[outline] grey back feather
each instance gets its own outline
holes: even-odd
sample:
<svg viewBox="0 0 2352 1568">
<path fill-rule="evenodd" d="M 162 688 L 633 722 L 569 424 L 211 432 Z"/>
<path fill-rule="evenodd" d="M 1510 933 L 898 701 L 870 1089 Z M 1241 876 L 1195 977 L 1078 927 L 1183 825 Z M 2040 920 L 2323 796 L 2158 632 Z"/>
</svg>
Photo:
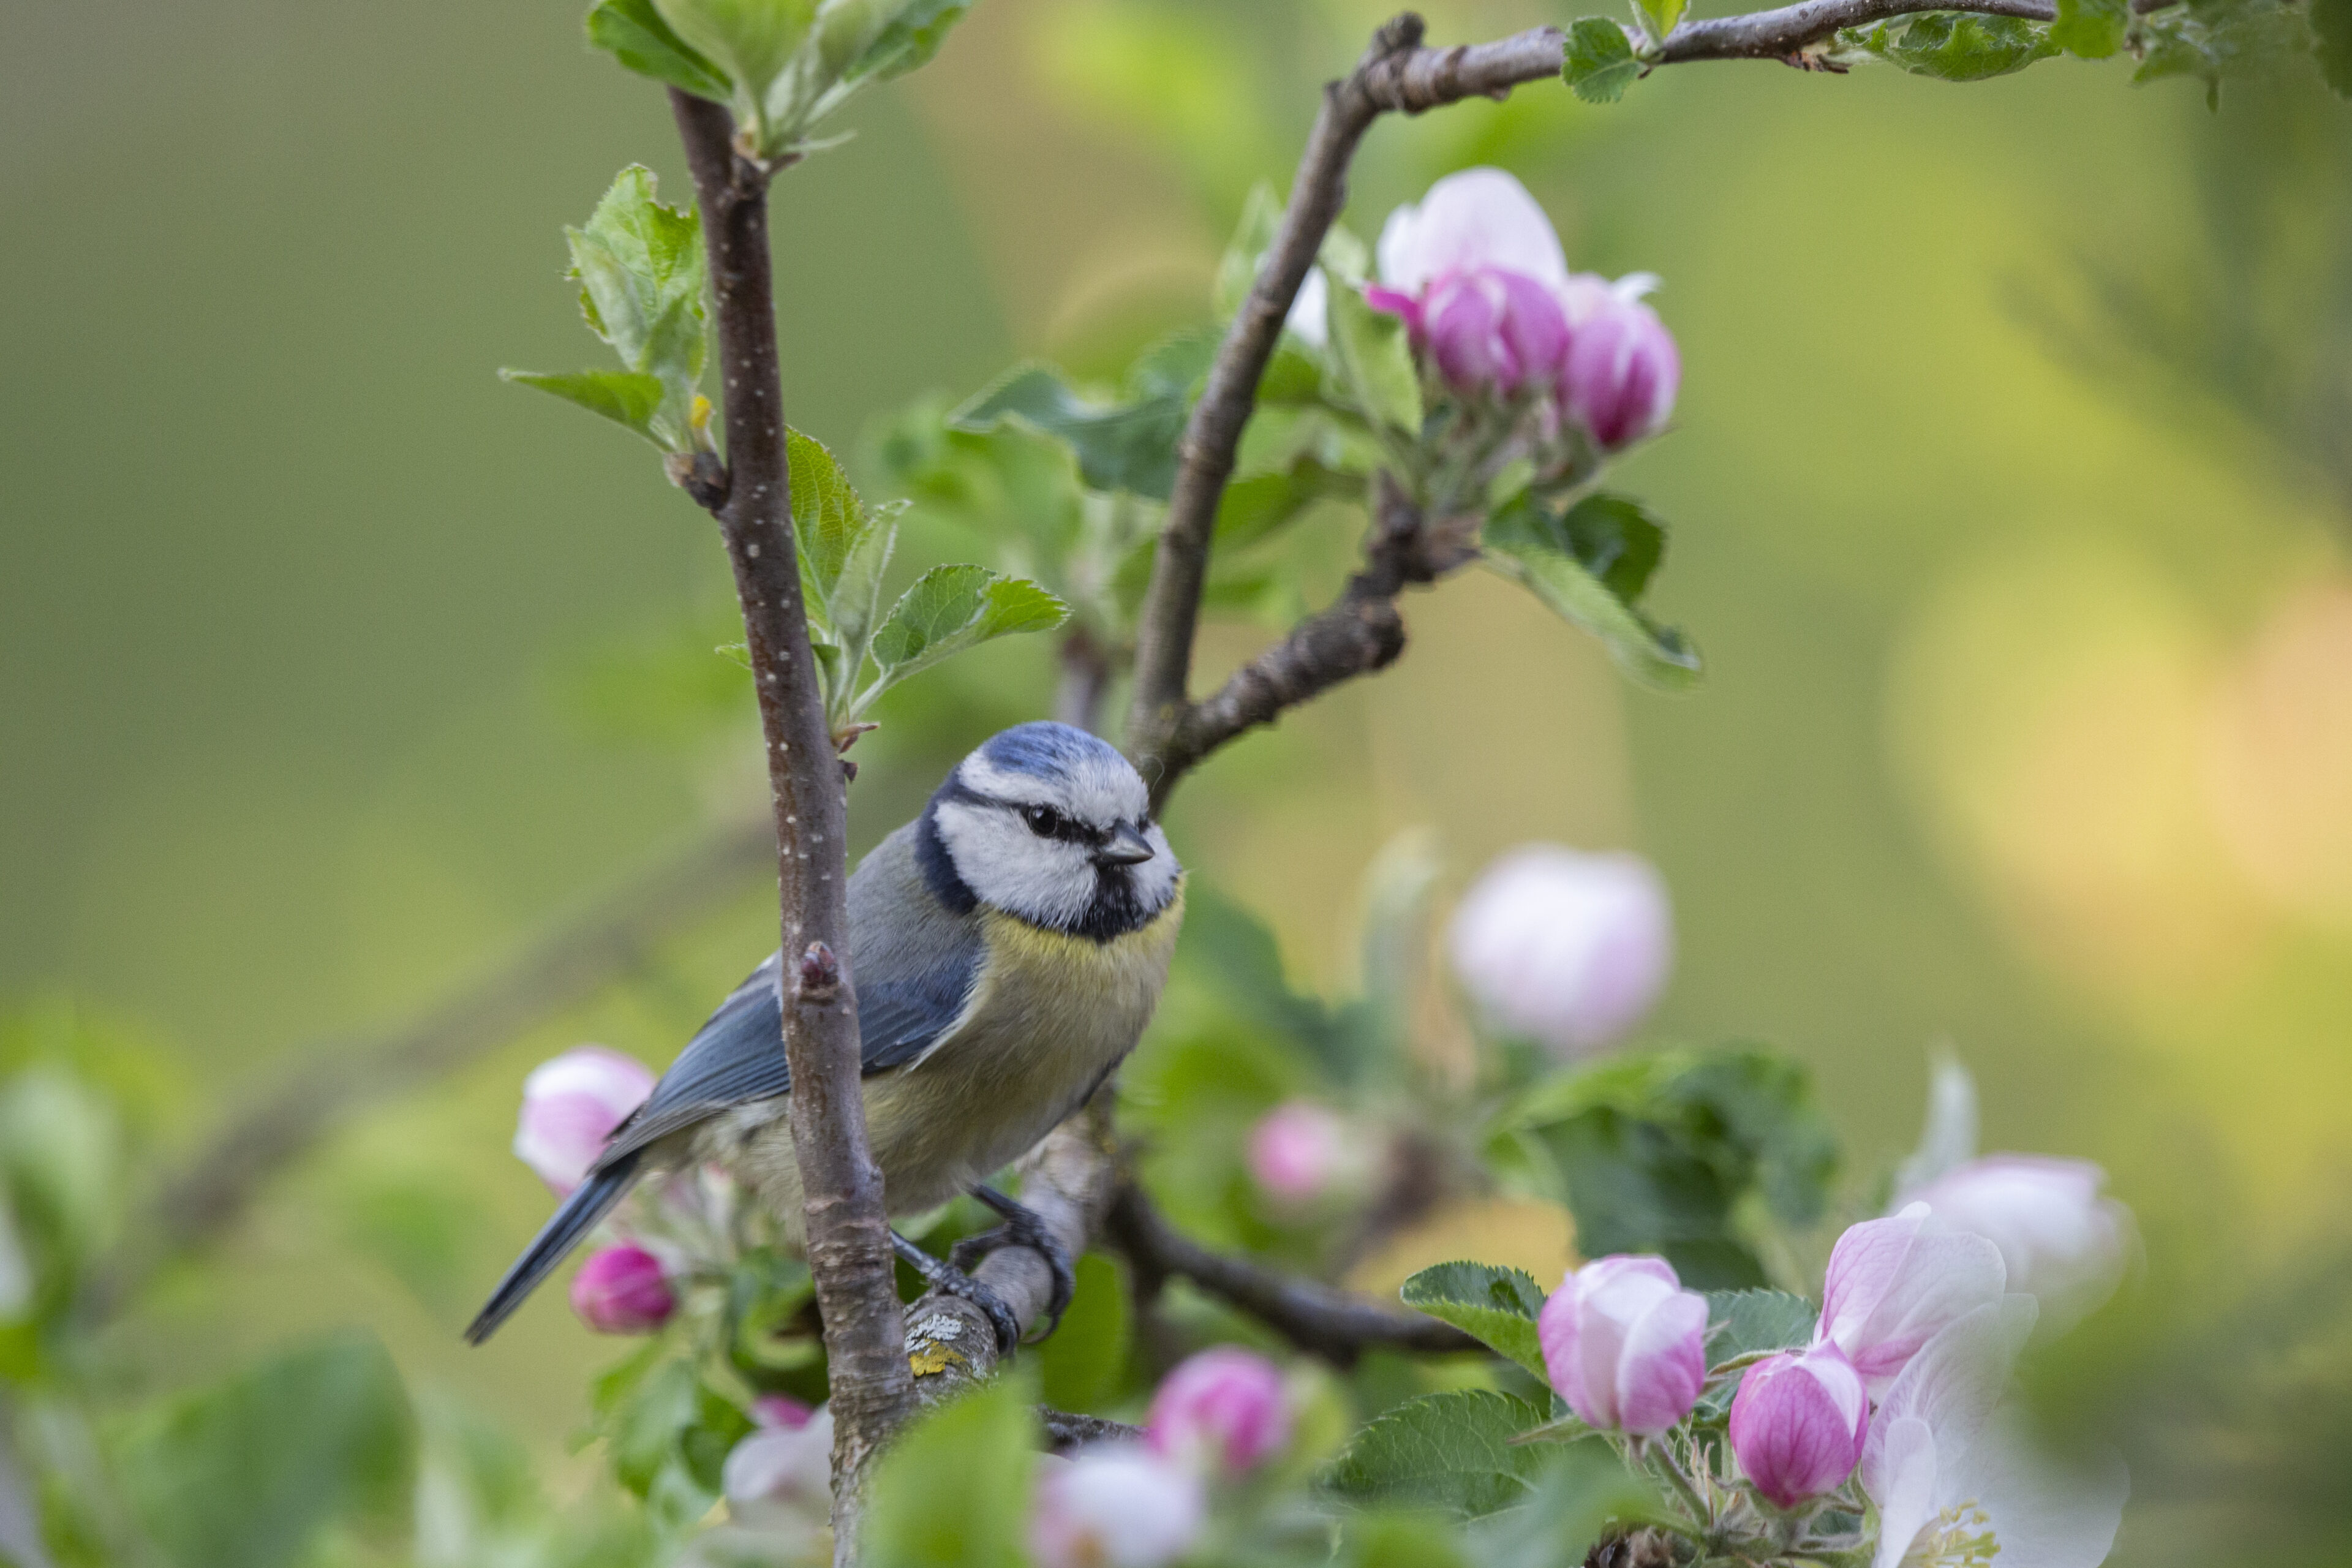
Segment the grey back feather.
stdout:
<svg viewBox="0 0 2352 1568">
<path fill-rule="evenodd" d="M 978 913 L 955 913 L 942 906 L 921 876 L 914 853 L 917 822 L 892 833 L 863 860 L 849 882 L 850 966 L 859 1008 L 863 1069 L 867 1076 L 913 1063 L 956 1024 L 970 999 L 984 957 Z M 644 1148 L 739 1105 L 787 1094 L 792 1081 L 781 1042 L 782 1020 L 777 984 L 779 955 L 772 954 L 720 1004 L 660 1080 L 651 1097 L 615 1133 L 596 1164 L 600 1172 Z"/>
</svg>

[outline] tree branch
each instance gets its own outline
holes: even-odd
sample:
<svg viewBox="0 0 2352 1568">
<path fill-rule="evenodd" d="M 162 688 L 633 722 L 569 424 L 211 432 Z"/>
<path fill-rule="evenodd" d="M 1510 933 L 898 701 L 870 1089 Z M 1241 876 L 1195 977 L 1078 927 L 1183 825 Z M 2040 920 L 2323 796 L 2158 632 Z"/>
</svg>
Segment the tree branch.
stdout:
<svg viewBox="0 0 2352 1568">
<path fill-rule="evenodd" d="M 755 869 L 772 864 L 775 841 L 772 823 L 763 816 L 722 826 L 681 853 L 558 926 L 503 967 L 461 988 L 404 1025 L 373 1039 L 323 1043 L 293 1053 L 301 1065 L 289 1080 L 235 1116 L 160 1190 L 130 1239 L 96 1276 L 80 1309 L 89 1321 L 101 1321 L 121 1309 L 165 1264 L 205 1248 L 227 1230 L 272 1176 L 312 1148 L 346 1118 L 383 1099 L 425 1085 L 514 1038 L 538 1021 L 585 1001 L 641 963 L 655 943 L 732 898 Z"/>
<path fill-rule="evenodd" d="M 858 1026 L 847 943 L 845 783 L 825 718 L 800 585 L 790 498 L 767 209 L 769 171 L 737 155 L 730 117 L 723 108 L 673 88 L 671 104 L 699 197 L 716 311 L 729 476 L 723 502 L 714 510 L 734 573 L 766 744 L 780 858 L 782 1039 L 792 1072 L 789 1120 L 803 1192 L 806 1247 L 824 1329 L 834 1426 L 834 1517 L 836 1563 L 856 1561 L 864 1477 L 884 1443 L 913 1404 L 880 1172 L 869 1148 L 863 1110 Z"/>
<path fill-rule="evenodd" d="M 1160 1215 L 1139 1186 L 1129 1181 L 1118 1187 L 1108 1220 L 1108 1237 L 1127 1254 L 1147 1288 L 1170 1276 L 1179 1276 L 1249 1313 L 1287 1338 L 1295 1346 L 1342 1368 L 1351 1366 L 1364 1352 L 1377 1347 L 1427 1354 L 1482 1350 L 1478 1342 L 1441 1320 L 1379 1305 L 1338 1289 L 1268 1269 L 1252 1261 L 1215 1252 L 1181 1235 Z"/>
<path fill-rule="evenodd" d="M 1891 0 L 1805 0 L 1802 4 L 1740 16 L 1689 20 L 1677 26 L 1654 58 L 1657 65 L 1716 59 L 1773 59 L 1799 65 L 1801 52 L 1847 27 L 1860 26 L 1934 9 L 2047 21 L 2055 18 L 2054 6 L 2044 0 L 1961 0 L 1931 5 Z"/>
</svg>

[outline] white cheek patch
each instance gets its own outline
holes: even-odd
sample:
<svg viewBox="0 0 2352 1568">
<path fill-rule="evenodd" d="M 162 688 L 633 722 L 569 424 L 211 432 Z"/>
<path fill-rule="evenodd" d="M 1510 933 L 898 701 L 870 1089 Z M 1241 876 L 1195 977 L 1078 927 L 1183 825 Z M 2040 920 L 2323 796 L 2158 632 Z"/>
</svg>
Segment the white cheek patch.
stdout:
<svg viewBox="0 0 2352 1568">
<path fill-rule="evenodd" d="M 1171 897 L 1181 868 L 1173 854 L 1161 826 L 1155 822 L 1144 836 L 1155 852 L 1151 860 L 1131 868 L 1129 873 L 1140 903 L 1145 910 L 1155 912 L 1164 908 Z"/>
<path fill-rule="evenodd" d="M 1089 855 L 1083 846 L 1037 837 L 1014 814 L 1000 807 L 945 801 L 935 811 L 940 834 L 959 875 L 980 900 L 1038 924 L 1058 927 L 1073 925 L 1083 918 L 1093 900 L 1097 878 Z"/>
<path fill-rule="evenodd" d="M 963 784 L 982 795 L 1018 804 L 1050 805 L 1080 822 L 1099 826 L 1139 819 L 1147 809 L 1148 797 L 1140 777 L 1117 753 L 1083 757 L 1068 769 L 1050 776 L 1003 769 L 977 752 L 961 763 L 959 775 Z"/>
</svg>

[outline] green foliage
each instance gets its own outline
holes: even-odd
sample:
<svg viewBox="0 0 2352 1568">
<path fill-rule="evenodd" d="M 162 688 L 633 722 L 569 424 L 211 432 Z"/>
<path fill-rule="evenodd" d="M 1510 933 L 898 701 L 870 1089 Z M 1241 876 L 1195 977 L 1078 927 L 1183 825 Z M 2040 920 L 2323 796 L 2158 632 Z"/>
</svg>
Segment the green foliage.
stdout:
<svg viewBox="0 0 2352 1568">
<path fill-rule="evenodd" d="M 1406 1305 L 1454 1325 L 1542 1379 L 1548 1377 L 1537 1333 L 1537 1320 L 1545 1300 L 1545 1293 L 1532 1278 L 1520 1270 L 1466 1261 L 1443 1264 L 1421 1270 L 1404 1282 L 1400 1295 Z"/>
<path fill-rule="evenodd" d="M 1670 35 L 1685 8 L 1685 0 L 1636 0 L 1637 7 L 1652 39 L 1662 44 Z"/>
<path fill-rule="evenodd" d="M 1959 82 L 1978 81 L 2012 73 L 2061 52 L 2047 26 L 2020 18 L 1930 10 L 1885 22 L 1865 29 L 1843 29 L 1836 37 L 1840 54 L 1870 56 L 1894 63 L 1911 74 Z"/>
<path fill-rule="evenodd" d="M 2057 0 L 2056 17 L 2048 31 L 2049 41 L 2061 49 L 2084 58 L 2105 58 L 2115 54 L 2123 45 L 2131 16 L 2130 0 Z"/>
<path fill-rule="evenodd" d="M 867 47 L 843 74 L 850 83 L 896 79 L 925 65 L 938 53 L 948 35 L 970 10 L 971 0 L 908 0 L 888 18 Z"/>
<path fill-rule="evenodd" d="M 137 1418 L 121 1442 L 119 1462 L 124 1490 L 142 1527 L 178 1568 L 277 1568 L 299 1562 L 323 1530 L 335 1523 L 383 1530 L 400 1520 L 408 1503 L 415 1445 L 413 1421 L 397 1371 L 373 1337 L 347 1335 L 283 1353 L 226 1382 L 173 1398 Z"/>
<path fill-rule="evenodd" d="M 1076 1261 L 1076 1292 L 1056 1331 L 1034 1351 L 1044 1403 L 1061 1410 L 1102 1414 L 1124 1393 L 1132 1339 L 1128 1279 L 1118 1260 L 1103 1252 L 1088 1252 Z"/>
<path fill-rule="evenodd" d="M 1240 310 L 1254 285 L 1278 226 L 1282 211 L 1282 201 L 1270 184 L 1261 180 L 1249 193 L 1233 238 L 1220 258 L 1213 292 L 1213 307 L 1219 321 L 1229 321 Z"/>
<path fill-rule="evenodd" d="M 745 1414 L 704 1380 L 692 1359 L 677 1354 L 667 1340 L 656 1338 L 596 1380 L 591 1395 L 596 1430 L 604 1440 L 613 1471 L 625 1487 L 642 1500 L 656 1528 L 675 1536 L 699 1520 L 719 1495 L 721 1471 L 727 1453 L 752 1426 Z"/>
<path fill-rule="evenodd" d="M 2339 95 L 2352 98 L 2352 0 L 2310 0 L 2309 17 L 2317 45 L 2315 53 L 2326 82 Z"/>
<path fill-rule="evenodd" d="M 1809 1076 L 1796 1063 L 1759 1048 L 1742 1048 L 1703 1054 L 1675 1052 L 1619 1058 L 1539 1086 L 1504 1116 L 1505 1124 L 1533 1142 L 1549 1169 L 1549 1186 L 1575 1215 L 1580 1248 L 1590 1257 L 1622 1252 L 1661 1254 L 1695 1289 L 1738 1289 L 1763 1285 L 1765 1271 L 1740 1224 L 1739 1212 L 1750 1198 L 1783 1225 L 1805 1226 L 1821 1216 L 1836 1162 L 1834 1141 L 1811 1096 Z"/>
<path fill-rule="evenodd" d="M 1779 1290 L 1753 1289 L 1708 1291 L 1709 1321 L 1706 1341 L 1706 1360 L 1711 1369 L 1731 1362 L 1806 1345 L 1811 1341 L 1818 1318 L 1818 1308 L 1805 1298 Z M 1741 1373 L 1735 1372 L 1717 1380 L 1712 1378 L 1698 1405 L 1704 1417 L 1712 1418 L 1727 1415 Z"/>
<path fill-rule="evenodd" d="M 618 176 L 583 227 L 565 229 L 573 264 L 569 275 L 580 282 L 583 312 L 591 329 L 614 349 L 625 370 L 550 374 L 509 370 L 500 373 L 509 381 L 548 392 L 632 429 L 667 452 L 684 453 L 709 447 L 703 426 L 708 413 L 697 392 L 707 349 L 704 249 L 698 219 L 691 209 L 667 209 L 657 201 L 656 176 L 634 164 Z"/>
<path fill-rule="evenodd" d="M 2204 81 L 2210 105 L 2218 108 L 2221 85 L 2227 79 L 2251 77 L 2272 71 L 2297 54 L 2315 51 L 2323 74 L 2342 91 L 2331 61 L 2341 58 L 2330 52 L 2328 26 L 2339 29 L 2332 36 L 2342 38 L 2342 22 L 2325 12 L 2273 0 L 2197 0 L 2193 4 L 2170 5 L 2137 18 L 2130 37 L 2141 60 L 2133 78 L 2138 83 L 2185 76 Z"/>
<path fill-rule="evenodd" d="M 1414 1398 L 1367 1425 L 1327 1471 L 1324 1483 L 1334 1493 L 1351 1501 L 1426 1507 L 1465 1519 L 1476 1519 L 1522 1505 L 1528 1500 L 1531 1482 L 1549 1458 L 1543 1447 L 1516 1444 L 1515 1439 L 1541 1423 L 1544 1413 L 1520 1398 L 1493 1390 L 1457 1390 Z"/>
<path fill-rule="evenodd" d="M 1589 103 L 1601 104 L 1618 102 L 1627 87 L 1644 73 L 1647 67 L 1637 56 L 1623 29 L 1617 22 L 1604 17 L 1583 17 L 1570 25 L 1564 49 L 1563 78 L 1578 98 Z"/>
<path fill-rule="evenodd" d="M 1524 491 L 1490 515 L 1483 538 L 1487 565 L 1526 586 L 1559 615 L 1601 637 L 1621 670 L 1659 689 L 1678 690 L 1695 685 L 1703 667 L 1698 652 L 1682 633 L 1656 623 L 1639 608 L 1640 599 L 1664 552 L 1664 527 L 1633 500 L 1604 493 L 1588 496 L 1564 514 L 1554 511 L 1529 492 Z"/>
<path fill-rule="evenodd" d="M 1104 406 L 1081 398 L 1054 369 L 1041 364 L 1016 366 L 948 416 L 951 427 L 980 434 L 1011 420 L 1065 441 L 1075 454 L 1085 483 L 1098 490 L 1121 490 L 1162 501 L 1170 496 L 1176 470 L 1176 449 L 1193 398 L 1215 350 L 1215 340 L 1206 333 L 1186 332 L 1170 338 L 1145 353 L 1129 371 L 1124 402 Z"/>
<path fill-rule="evenodd" d="M 730 85 L 726 74 L 677 35 L 649 0 L 599 0 L 586 17 L 586 34 L 591 44 L 612 54 L 628 69 L 704 98 L 724 103 L 730 99 Z"/>
<path fill-rule="evenodd" d="M 1333 392 L 1339 401 L 1408 441 L 1419 436 L 1423 417 L 1419 376 L 1412 357 L 1405 323 L 1399 316 L 1374 309 L 1357 289 L 1336 278 L 1328 291 L 1331 362 L 1337 375 Z"/>
<path fill-rule="evenodd" d="M 1026 1378 L 1015 1371 L 915 1421 L 898 1436 L 872 1479 L 864 1560 L 872 1568 L 929 1568 L 950 1563 L 963 1568 L 1024 1568 L 1033 1468 L 1040 1437 L 1033 1405 L 1035 1395 Z"/>
</svg>

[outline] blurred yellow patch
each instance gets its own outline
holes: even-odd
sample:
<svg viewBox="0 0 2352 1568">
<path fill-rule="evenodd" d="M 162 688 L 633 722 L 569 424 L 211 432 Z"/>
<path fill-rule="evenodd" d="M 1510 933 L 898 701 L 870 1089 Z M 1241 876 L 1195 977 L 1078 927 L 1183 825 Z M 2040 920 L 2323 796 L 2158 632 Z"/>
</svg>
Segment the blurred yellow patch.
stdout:
<svg viewBox="0 0 2352 1568">
<path fill-rule="evenodd" d="M 1523 1269 L 1549 1291 L 1576 1262 L 1573 1220 L 1563 1206 L 1529 1199 L 1486 1197 L 1451 1205 L 1392 1237 L 1352 1269 L 1345 1281 L 1351 1289 L 1392 1302 L 1404 1281 L 1422 1268 L 1450 1261 L 1471 1260 Z"/>
</svg>

